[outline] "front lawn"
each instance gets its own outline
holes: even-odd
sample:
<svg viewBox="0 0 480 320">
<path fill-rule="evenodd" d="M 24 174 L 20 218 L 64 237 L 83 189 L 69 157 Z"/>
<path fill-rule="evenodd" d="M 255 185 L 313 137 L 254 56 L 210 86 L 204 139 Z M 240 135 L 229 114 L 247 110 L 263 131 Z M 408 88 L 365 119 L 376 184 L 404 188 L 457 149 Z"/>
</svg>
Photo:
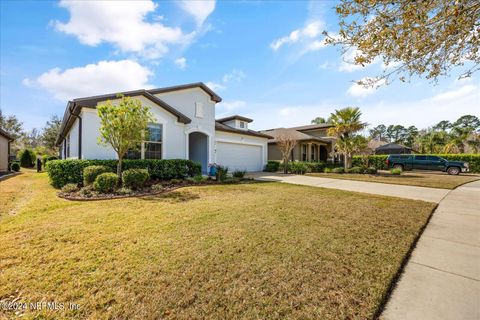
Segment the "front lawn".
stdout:
<svg viewBox="0 0 480 320">
<path fill-rule="evenodd" d="M 445 173 L 431 173 L 409 172 L 403 172 L 402 175 L 393 175 L 388 172 L 381 172 L 374 175 L 364 174 L 355 174 L 317 173 L 311 173 L 307 175 L 328 178 L 329 178 L 364 181 L 369 182 L 375 182 L 391 184 L 409 185 L 416 186 L 438 188 L 449 189 L 453 189 L 463 184 L 480 179 L 480 175 L 449 175 Z"/>
<path fill-rule="evenodd" d="M 277 183 L 259 183 L 240 185 L 220 185 L 184 188 L 157 197 L 85 202 L 75 202 L 56 198 L 56 191 L 48 185 L 46 174 L 28 173 L 0 182 L 0 196 L 7 190 L 9 195 L 1 198 L 3 211 L 0 216 L 0 302 L 10 301 L 74 303 L 81 305 L 79 310 L 42 311 L 25 313 L 27 319 L 43 314 L 44 318 L 181 319 L 259 319 L 271 318 L 332 319 L 371 318 L 378 308 L 406 253 L 434 207 L 432 203 L 318 188 Z M 14 316 L 11 311 L 0 310 L 0 318 Z"/>
</svg>

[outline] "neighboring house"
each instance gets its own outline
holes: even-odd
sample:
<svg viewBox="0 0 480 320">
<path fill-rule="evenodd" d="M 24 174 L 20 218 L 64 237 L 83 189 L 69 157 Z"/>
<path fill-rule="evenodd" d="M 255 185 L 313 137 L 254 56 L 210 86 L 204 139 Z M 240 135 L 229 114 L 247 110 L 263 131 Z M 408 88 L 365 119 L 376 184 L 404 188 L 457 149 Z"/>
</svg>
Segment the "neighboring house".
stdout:
<svg viewBox="0 0 480 320">
<path fill-rule="evenodd" d="M 10 146 L 10 144 L 13 140 L 13 138 L 5 131 L 1 128 L 0 129 L 0 172 L 5 171 L 9 171 Z"/>
<path fill-rule="evenodd" d="M 272 139 L 268 139 L 268 160 L 282 160 L 282 154 L 277 144 L 277 138 L 284 136 L 290 137 L 297 141 L 297 143 L 291 154 L 291 160 L 296 161 L 329 161 L 333 160 L 332 151 L 334 150 L 335 138 L 328 136 L 327 131 L 333 125 L 327 124 L 314 124 L 297 127 L 287 128 L 279 128 L 260 131 L 263 133 L 272 136 Z"/>
<path fill-rule="evenodd" d="M 410 154 L 412 153 L 412 149 L 403 145 L 398 144 L 394 143 L 388 143 L 381 146 L 380 146 L 375 149 L 375 153 L 376 155 L 380 155 L 387 154 L 385 155 L 392 154 Z"/>
<path fill-rule="evenodd" d="M 375 154 L 375 150 L 380 147 L 384 145 L 388 144 L 388 142 L 378 139 L 371 139 L 368 143 L 367 149 L 369 154 Z"/>
<path fill-rule="evenodd" d="M 150 138 L 142 144 L 140 152 L 128 152 L 125 159 L 190 159 L 201 163 L 203 173 L 207 172 L 208 164 L 215 163 L 226 166 L 231 170 L 262 171 L 267 160 L 267 141 L 270 136 L 249 129 L 248 125 L 253 120 L 239 116 L 215 120 L 215 105 L 222 99 L 203 83 L 189 84 L 163 88 L 125 92 L 121 94 L 141 100 L 142 104 L 149 107 L 155 119 L 155 123 L 149 124 Z M 56 142 L 60 149 L 60 158 L 65 159 L 69 158 L 90 159 L 116 159 L 116 154 L 111 147 L 98 144 L 100 120 L 97 113 L 96 107 L 110 100 L 114 103 L 120 102 L 116 93 L 75 99 L 68 102 L 58 138 Z"/>
</svg>

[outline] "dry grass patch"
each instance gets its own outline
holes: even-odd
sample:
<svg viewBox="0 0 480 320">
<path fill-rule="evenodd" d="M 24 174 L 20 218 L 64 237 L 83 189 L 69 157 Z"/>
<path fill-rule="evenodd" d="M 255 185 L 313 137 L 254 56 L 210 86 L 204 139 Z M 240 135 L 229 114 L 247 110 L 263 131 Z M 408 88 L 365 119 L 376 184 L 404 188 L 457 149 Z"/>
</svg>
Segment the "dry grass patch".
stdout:
<svg viewBox="0 0 480 320">
<path fill-rule="evenodd" d="M 69 318 L 156 319 L 168 316 L 173 319 L 247 319 L 270 318 L 333 319 L 372 318 L 410 246 L 435 205 L 430 203 L 349 192 L 276 183 L 260 183 L 244 185 L 225 185 L 184 188 L 162 196 L 139 199 L 132 198 L 97 202 L 75 202 L 58 199 L 44 174 L 26 173 L 34 186 L 28 202 L 19 212 L 0 218 L 0 300 L 40 301 L 77 302 L 81 307 L 79 311 L 26 312 L 25 318 L 44 317 Z M 1 183 L 21 186 L 24 181 L 17 177 Z M 0 311 L 0 315 L 8 316 L 13 314 Z"/>
<path fill-rule="evenodd" d="M 460 185 L 480 179 L 480 175 L 461 175 L 455 176 L 441 173 L 435 174 L 431 173 L 405 172 L 400 175 L 394 175 L 384 172 L 386 173 L 379 173 L 374 175 L 362 174 L 345 174 L 323 173 L 310 173 L 309 176 L 315 176 L 319 177 L 352 180 L 371 182 L 375 182 L 391 184 L 408 185 L 426 187 L 449 189 L 454 189 Z"/>
</svg>

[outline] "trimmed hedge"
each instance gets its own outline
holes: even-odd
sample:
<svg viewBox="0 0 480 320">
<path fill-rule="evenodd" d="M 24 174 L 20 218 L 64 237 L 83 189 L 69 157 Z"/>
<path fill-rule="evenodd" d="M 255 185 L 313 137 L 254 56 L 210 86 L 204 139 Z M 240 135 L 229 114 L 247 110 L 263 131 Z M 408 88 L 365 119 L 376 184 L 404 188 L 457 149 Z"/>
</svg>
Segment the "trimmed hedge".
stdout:
<svg viewBox="0 0 480 320">
<path fill-rule="evenodd" d="M 11 170 L 15 172 L 19 172 L 20 170 L 20 164 L 17 162 L 12 162 L 10 166 Z"/>
<path fill-rule="evenodd" d="M 480 173 L 480 154 L 432 154 L 438 156 L 450 161 L 463 161 L 469 163 L 470 172 L 475 173 Z M 374 167 L 380 170 L 389 170 L 386 164 L 386 160 L 389 155 L 368 155 L 369 162 L 369 166 Z M 354 156 L 352 164 L 354 166 L 363 166 L 363 157 L 359 156 Z"/>
<path fill-rule="evenodd" d="M 92 165 L 94 166 L 89 166 L 84 168 L 83 173 L 83 182 L 84 186 L 86 186 L 92 184 L 100 174 L 110 172 L 112 172 L 111 168 L 108 167 L 103 165 Z"/>
<path fill-rule="evenodd" d="M 132 189 L 136 189 L 140 188 L 144 186 L 146 182 L 150 177 L 148 170 L 144 169 L 130 169 L 122 172 L 122 178 L 123 186 Z"/>
<path fill-rule="evenodd" d="M 269 172 L 275 172 L 279 170 L 280 165 L 280 161 L 273 160 L 269 160 L 266 165 L 264 171 Z"/>
<path fill-rule="evenodd" d="M 183 179 L 186 177 L 192 177 L 201 174 L 201 165 L 195 161 L 180 159 L 164 159 L 160 160 L 124 160 L 122 164 L 122 170 L 135 169 L 147 169 L 153 179 L 167 180 L 174 179 Z M 117 160 L 90 160 L 69 159 L 65 160 L 52 160 L 47 163 L 46 168 L 52 185 L 56 188 L 60 188 L 68 183 L 82 184 L 83 180 L 83 169 L 89 166 L 96 165 L 103 165 L 109 167 L 112 172 L 116 172 Z"/>
<path fill-rule="evenodd" d="M 326 163 L 322 162 L 312 162 L 294 161 L 290 161 L 287 166 L 287 172 L 295 174 L 301 174 L 313 172 L 323 172 L 325 167 L 327 166 Z M 283 162 L 281 165 L 280 163 L 280 169 L 283 170 L 284 166 Z"/>
<path fill-rule="evenodd" d="M 114 191 L 119 179 L 118 175 L 114 173 L 103 173 L 99 175 L 98 175 L 95 180 L 93 184 L 93 188 L 97 191 L 101 193 L 107 193 L 112 192 Z"/>
</svg>

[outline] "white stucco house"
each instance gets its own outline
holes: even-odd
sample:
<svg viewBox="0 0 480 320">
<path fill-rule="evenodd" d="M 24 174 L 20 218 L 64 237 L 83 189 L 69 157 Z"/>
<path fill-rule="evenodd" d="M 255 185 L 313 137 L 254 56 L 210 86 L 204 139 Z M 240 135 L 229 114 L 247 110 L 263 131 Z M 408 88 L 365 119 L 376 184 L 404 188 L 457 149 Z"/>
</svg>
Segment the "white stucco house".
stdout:
<svg viewBox="0 0 480 320">
<path fill-rule="evenodd" d="M 261 171 L 267 160 L 267 141 L 271 136 L 252 130 L 247 127 L 254 120 L 236 115 L 221 119 L 215 119 L 215 106 L 222 99 L 203 83 L 189 84 L 155 89 L 120 92 L 124 95 L 141 100 L 143 104 L 149 107 L 155 119 L 154 123 L 149 124 L 150 135 L 149 140 L 143 143 L 139 152 L 129 152 L 125 158 L 142 159 L 189 159 L 202 163 L 202 171 L 206 173 L 209 164 L 214 163 L 226 166 L 231 170 Z M 118 93 L 74 99 L 68 102 L 61 126 L 60 132 L 56 142 L 62 159 L 74 158 L 79 159 L 117 159 L 116 154 L 112 148 L 98 144 L 100 122 L 96 107 L 109 100 L 113 103 L 118 102 Z"/>
</svg>

